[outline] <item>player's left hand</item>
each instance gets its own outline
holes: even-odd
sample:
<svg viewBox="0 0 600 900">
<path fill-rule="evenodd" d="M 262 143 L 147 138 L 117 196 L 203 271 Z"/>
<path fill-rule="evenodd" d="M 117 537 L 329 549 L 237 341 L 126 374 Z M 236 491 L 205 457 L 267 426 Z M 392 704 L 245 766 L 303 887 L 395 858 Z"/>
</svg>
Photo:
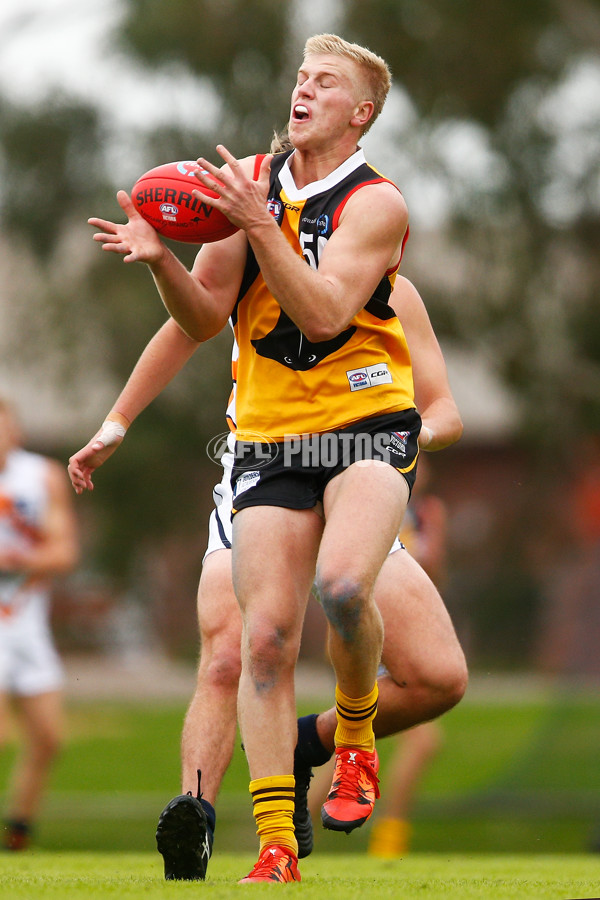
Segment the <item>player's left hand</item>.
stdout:
<svg viewBox="0 0 600 900">
<path fill-rule="evenodd" d="M 199 192 L 191 191 L 201 201 L 217 208 L 234 224 L 246 231 L 269 222 L 271 218 L 266 206 L 268 195 L 269 180 L 272 155 L 266 155 L 261 164 L 259 176 L 256 181 L 248 177 L 242 164 L 222 145 L 218 145 L 216 149 L 226 164 L 223 168 L 218 168 L 203 158 L 196 160 L 204 171 L 195 171 L 195 176 L 205 186 L 219 195 L 217 200 Z"/>
<path fill-rule="evenodd" d="M 109 439 L 101 440 L 102 434 L 102 428 L 88 443 L 69 459 L 68 472 L 71 483 L 76 493 L 81 494 L 85 490 L 93 490 L 92 473 L 108 459 L 122 442 L 123 437 L 115 434 Z"/>
</svg>

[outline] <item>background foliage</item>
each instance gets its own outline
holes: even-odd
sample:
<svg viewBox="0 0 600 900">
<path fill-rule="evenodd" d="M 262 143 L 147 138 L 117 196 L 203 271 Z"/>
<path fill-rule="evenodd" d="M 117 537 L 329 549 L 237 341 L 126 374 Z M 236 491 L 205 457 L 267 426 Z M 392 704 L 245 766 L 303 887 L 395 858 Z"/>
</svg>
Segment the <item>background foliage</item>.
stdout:
<svg viewBox="0 0 600 900">
<path fill-rule="evenodd" d="M 512 396 L 513 442 L 540 498 L 559 473 L 573 474 L 578 458 L 556 454 L 557 431 L 575 443 L 600 428 L 600 319 L 597 314 L 600 224 L 600 8 L 591 0 L 489 0 L 360 0 L 319 4 L 262 0 L 171 0 L 167 6 L 160 0 L 123 0 L 109 45 L 111 52 L 137 66 L 140 83 L 160 72 L 177 84 L 191 80 L 203 98 L 186 117 L 117 129 L 108 109 L 66 89 L 29 104 L 0 96 L 0 277 L 0 351 L 39 375 L 40 389 L 50 379 L 75 415 L 70 433 L 62 427 L 43 447 L 65 458 L 90 436 L 104 410 L 165 315 L 146 271 L 96 251 L 85 222 L 89 214 L 118 215 L 113 193 L 146 168 L 168 159 L 196 157 L 221 140 L 239 155 L 263 150 L 288 117 L 289 96 L 305 37 L 328 28 L 371 47 L 388 59 L 395 77 L 394 95 L 366 143 L 369 157 L 402 185 L 414 223 L 403 270 L 421 289 L 442 343 L 460 353 L 479 353 Z M 147 596 L 157 573 L 147 558 L 169 555 L 168 542 L 178 541 L 183 581 L 170 592 L 191 598 L 199 569 L 199 549 L 215 471 L 200 466 L 198 449 L 221 430 L 228 387 L 228 338 L 226 333 L 197 353 L 199 358 L 140 419 L 120 458 L 96 478 L 102 490 L 78 504 L 86 523 L 88 565 Z M 535 518 L 513 529 L 495 575 L 469 587 L 477 627 L 486 639 L 505 615 L 535 624 L 540 592 L 513 553 L 540 524 Z M 112 98 L 113 112 L 132 99 L 116 93 Z M 175 250 L 189 265 L 194 250 L 176 245 Z M 443 462 L 443 477 L 452 477 L 453 456 Z M 491 601 L 485 613 L 476 599 L 483 595 Z"/>
</svg>

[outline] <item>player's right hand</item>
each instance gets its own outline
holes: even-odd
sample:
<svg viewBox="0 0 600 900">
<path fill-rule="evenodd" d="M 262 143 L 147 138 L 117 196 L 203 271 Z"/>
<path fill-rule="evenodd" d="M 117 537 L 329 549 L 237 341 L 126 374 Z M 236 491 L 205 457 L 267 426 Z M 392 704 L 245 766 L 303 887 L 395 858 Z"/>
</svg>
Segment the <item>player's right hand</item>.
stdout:
<svg viewBox="0 0 600 900">
<path fill-rule="evenodd" d="M 125 223 L 117 223 L 94 217 L 88 218 L 88 224 L 102 230 L 93 235 L 93 239 L 102 244 L 102 249 L 111 252 L 116 252 L 122 254 L 125 262 L 143 262 L 149 264 L 158 262 L 165 252 L 166 248 L 156 231 L 136 210 L 130 197 L 124 190 L 117 192 L 117 200 L 129 220 Z"/>
</svg>

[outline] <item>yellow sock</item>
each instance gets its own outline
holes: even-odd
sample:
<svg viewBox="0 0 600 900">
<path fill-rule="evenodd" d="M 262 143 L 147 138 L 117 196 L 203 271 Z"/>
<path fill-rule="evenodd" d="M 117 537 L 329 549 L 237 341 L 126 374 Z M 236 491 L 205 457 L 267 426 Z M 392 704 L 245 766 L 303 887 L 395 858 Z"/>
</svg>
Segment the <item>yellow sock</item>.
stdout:
<svg viewBox="0 0 600 900">
<path fill-rule="evenodd" d="M 392 858 L 405 856 L 408 851 L 412 827 L 406 820 L 395 818 L 382 818 L 373 825 L 368 846 L 368 854 L 381 858 Z"/>
<path fill-rule="evenodd" d="M 298 851 L 298 845 L 295 837 L 293 821 L 295 780 L 293 775 L 268 777 L 252 780 L 249 787 L 253 803 L 253 812 L 257 825 L 257 833 L 260 839 L 260 852 L 267 845 L 275 844 L 285 847 L 297 855 Z"/>
<path fill-rule="evenodd" d="M 359 698 L 351 698 L 346 696 L 337 685 L 335 694 L 337 725 L 335 736 L 335 747 L 347 747 L 358 748 L 372 753 L 375 748 L 375 740 L 372 724 L 377 711 L 378 685 L 376 681 L 374 687 L 367 696 Z"/>
</svg>

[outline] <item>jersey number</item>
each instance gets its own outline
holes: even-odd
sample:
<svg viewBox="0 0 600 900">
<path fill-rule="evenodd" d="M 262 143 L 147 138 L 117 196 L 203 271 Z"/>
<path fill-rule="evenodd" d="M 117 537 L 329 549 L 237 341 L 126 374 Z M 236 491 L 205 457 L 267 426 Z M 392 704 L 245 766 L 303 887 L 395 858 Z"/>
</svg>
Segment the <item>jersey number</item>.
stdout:
<svg viewBox="0 0 600 900">
<path fill-rule="evenodd" d="M 304 232 L 299 232 L 299 241 L 304 256 L 310 267 L 316 270 L 318 267 L 318 262 L 328 239 L 324 235 L 318 236 Z M 316 236 L 316 253 L 308 245 L 314 243 Z"/>
</svg>

